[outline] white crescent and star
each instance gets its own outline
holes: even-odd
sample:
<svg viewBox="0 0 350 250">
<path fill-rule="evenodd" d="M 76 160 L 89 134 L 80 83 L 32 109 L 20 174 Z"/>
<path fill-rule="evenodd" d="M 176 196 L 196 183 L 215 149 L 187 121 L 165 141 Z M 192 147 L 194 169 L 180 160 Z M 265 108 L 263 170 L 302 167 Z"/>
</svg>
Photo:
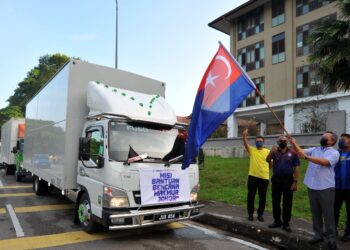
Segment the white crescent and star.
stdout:
<svg viewBox="0 0 350 250">
<path fill-rule="evenodd" d="M 232 72 L 231 66 L 230 65 L 228 61 L 224 56 L 218 55 L 215 58 L 215 60 L 219 60 L 221 61 L 226 65 L 227 69 L 227 74 L 224 80 L 228 79 L 230 76 Z M 211 71 L 210 70 L 207 76 L 205 87 L 209 84 L 213 86 L 214 87 L 216 87 L 214 80 L 218 78 L 221 75 L 212 75 Z"/>
</svg>

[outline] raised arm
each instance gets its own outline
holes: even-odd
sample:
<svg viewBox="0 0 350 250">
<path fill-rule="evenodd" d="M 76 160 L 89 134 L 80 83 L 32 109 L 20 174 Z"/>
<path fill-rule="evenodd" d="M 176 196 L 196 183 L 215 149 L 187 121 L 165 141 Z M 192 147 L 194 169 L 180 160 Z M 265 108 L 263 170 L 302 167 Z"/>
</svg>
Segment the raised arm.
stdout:
<svg viewBox="0 0 350 250">
<path fill-rule="evenodd" d="M 297 144 L 295 139 L 291 137 L 289 137 L 289 140 L 293 148 L 299 157 L 304 158 L 305 158 L 305 151 Z"/>
<path fill-rule="evenodd" d="M 242 134 L 243 136 L 243 143 L 245 148 L 248 153 L 249 155 L 250 153 L 250 146 L 248 142 L 247 135 L 248 137 L 248 130 L 249 129 L 245 128 Z"/>
<path fill-rule="evenodd" d="M 296 142 L 294 138 L 290 137 L 290 142 L 296 152 L 299 157 L 307 160 L 315 164 L 327 167 L 330 166 L 330 160 L 326 158 L 322 158 L 310 156 L 307 155 L 304 149 L 301 148 Z"/>
</svg>

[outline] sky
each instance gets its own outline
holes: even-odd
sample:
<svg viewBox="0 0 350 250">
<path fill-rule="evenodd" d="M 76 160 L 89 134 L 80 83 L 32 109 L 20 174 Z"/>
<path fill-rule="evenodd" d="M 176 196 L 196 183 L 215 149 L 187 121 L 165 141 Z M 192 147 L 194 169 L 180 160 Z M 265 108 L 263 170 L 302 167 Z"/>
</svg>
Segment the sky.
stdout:
<svg viewBox="0 0 350 250">
<path fill-rule="evenodd" d="M 247 0 L 118 0 L 118 68 L 155 79 L 166 83 L 166 99 L 174 109 L 177 115 L 187 115 L 191 113 L 197 89 L 204 73 L 211 60 L 218 48 L 219 40 L 229 49 L 229 36 L 209 27 L 208 23 L 245 2 Z M 115 68 L 116 24 L 116 0 L 0 0 L 0 54 L 2 58 L 0 62 L 0 109 L 9 105 L 6 101 L 13 93 L 18 83 L 26 77 L 26 73 L 38 64 L 39 57 L 48 54 L 61 53 L 73 57 L 78 57 L 85 61 Z"/>
</svg>

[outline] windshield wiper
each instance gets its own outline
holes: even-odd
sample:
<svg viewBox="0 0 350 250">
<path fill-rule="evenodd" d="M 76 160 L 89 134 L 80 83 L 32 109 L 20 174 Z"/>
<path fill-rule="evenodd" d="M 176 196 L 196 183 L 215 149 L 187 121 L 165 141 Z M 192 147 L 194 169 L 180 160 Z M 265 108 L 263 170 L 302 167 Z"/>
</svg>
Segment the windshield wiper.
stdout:
<svg viewBox="0 0 350 250">
<path fill-rule="evenodd" d="M 183 155 L 179 155 L 179 156 L 173 158 L 167 161 L 168 162 L 164 165 L 166 166 L 170 166 L 170 164 L 180 161 L 183 159 Z"/>
</svg>

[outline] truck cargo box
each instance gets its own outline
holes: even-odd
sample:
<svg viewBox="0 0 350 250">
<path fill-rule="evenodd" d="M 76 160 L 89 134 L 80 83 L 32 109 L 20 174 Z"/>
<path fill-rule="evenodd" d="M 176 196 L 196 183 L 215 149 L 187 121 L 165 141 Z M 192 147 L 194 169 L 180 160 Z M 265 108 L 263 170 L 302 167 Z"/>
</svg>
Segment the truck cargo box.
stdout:
<svg viewBox="0 0 350 250">
<path fill-rule="evenodd" d="M 33 99 L 29 101 L 26 107 L 26 130 L 24 150 L 24 168 L 47 181 L 62 190 L 77 188 L 77 170 L 79 142 L 79 138 L 89 112 L 87 105 L 87 89 L 89 81 L 101 82 L 113 87 L 150 94 L 165 96 L 165 83 L 121 70 L 110 68 L 76 60 L 71 60 L 43 87 Z"/>
<path fill-rule="evenodd" d="M 12 118 L 6 122 L 1 128 L 1 152 L 0 156 L 1 156 L 0 162 L 9 165 L 14 165 L 16 164 L 15 159 L 15 155 L 12 153 L 13 147 L 16 147 L 17 141 L 24 133 L 25 119 L 23 118 Z"/>
</svg>

